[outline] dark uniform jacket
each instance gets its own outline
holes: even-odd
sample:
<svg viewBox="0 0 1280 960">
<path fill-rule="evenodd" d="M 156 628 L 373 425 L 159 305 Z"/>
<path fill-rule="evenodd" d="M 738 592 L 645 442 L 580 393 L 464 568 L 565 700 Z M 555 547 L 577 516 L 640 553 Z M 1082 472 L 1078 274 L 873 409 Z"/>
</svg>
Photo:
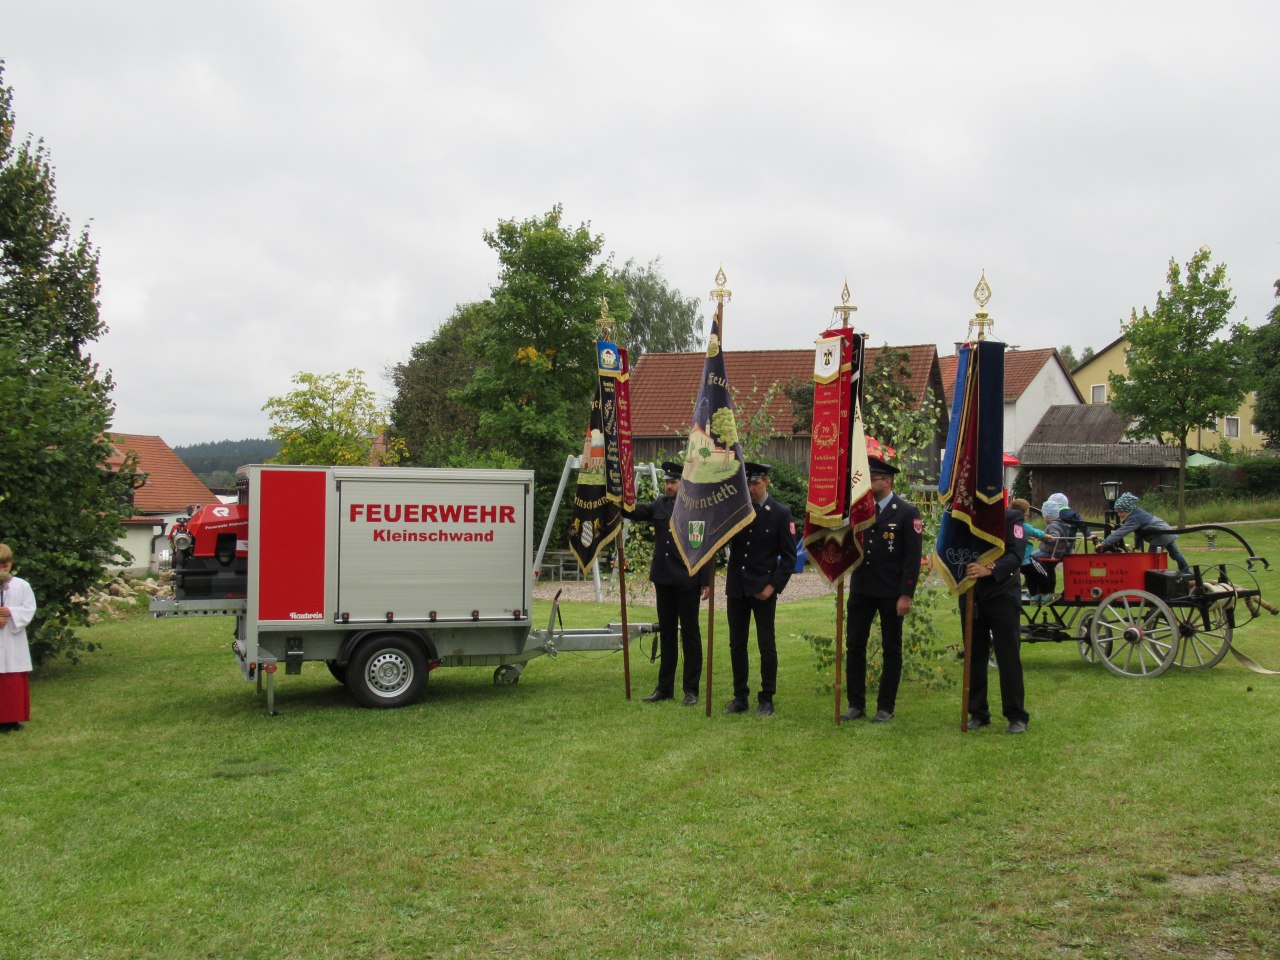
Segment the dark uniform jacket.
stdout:
<svg viewBox="0 0 1280 960">
<path fill-rule="evenodd" d="M 918 509 L 911 503 L 892 493 L 889 501 L 879 515 L 874 525 L 863 532 L 864 559 L 853 572 L 850 585 L 850 595 L 882 597 L 914 596 L 921 567 L 923 524 Z"/>
<path fill-rule="evenodd" d="M 666 586 L 689 587 L 695 585 L 695 580 L 689 575 L 683 559 L 673 541 L 669 523 L 675 503 L 675 499 L 662 496 L 646 504 L 638 504 L 630 515 L 631 520 L 652 523 L 654 530 L 654 544 L 649 576 L 652 583 Z"/>
<path fill-rule="evenodd" d="M 772 584 L 776 593 L 782 593 L 795 568 L 797 557 L 797 547 L 793 521 L 788 506 L 769 496 L 756 510 L 756 519 L 731 539 L 725 591 L 729 597 L 748 597 L 760 592 L 768 584 Z"/>
<path fill-rule="evenodd" d="M 1019 602 L 1021 584 L 1019 574 L 1026 543 L 1026 536 L 1022 523 L 1023 516 L 1020 510 L 1005 509 L 1005 552 L 995 560 L 991 576 L 976 579 L 973 589 L 979 602 L 1003 596 L 1009 596 L 1015 603 Z"/>
</svg>

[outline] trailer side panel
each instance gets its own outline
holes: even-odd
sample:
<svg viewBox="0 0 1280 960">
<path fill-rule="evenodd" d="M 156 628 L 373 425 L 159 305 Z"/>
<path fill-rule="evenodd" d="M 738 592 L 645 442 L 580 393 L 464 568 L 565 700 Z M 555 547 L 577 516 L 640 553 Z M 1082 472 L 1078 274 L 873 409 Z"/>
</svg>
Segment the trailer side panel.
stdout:
<svg viewBox="0 0 1280 960">
<path fill-rule="evenodd" d="M 471 476 L 454 479 L 435 478 L 413 482 L 388 482 L 382 478 L 341 479 L 338 501 L 339 560 L 338 613 L 343 622 L 362 623 L 416 621 L 438 622 L 527 620 L 532 571 L 529 559 L 531 486 L 522 480 Z"/>
</svg>

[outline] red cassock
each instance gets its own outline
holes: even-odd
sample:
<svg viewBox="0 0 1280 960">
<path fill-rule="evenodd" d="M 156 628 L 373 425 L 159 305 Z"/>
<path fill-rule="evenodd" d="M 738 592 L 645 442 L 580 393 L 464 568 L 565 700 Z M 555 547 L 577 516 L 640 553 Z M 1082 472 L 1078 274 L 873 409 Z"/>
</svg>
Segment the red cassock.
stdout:
<svg viewBox="0 0 1280 960">
<path fill-rule="evenodd" d="M 24 672 L 19 673 L 0 673 L 0 723 L 27 722 L 30 718 L 29 674 Z"/>
</svg>

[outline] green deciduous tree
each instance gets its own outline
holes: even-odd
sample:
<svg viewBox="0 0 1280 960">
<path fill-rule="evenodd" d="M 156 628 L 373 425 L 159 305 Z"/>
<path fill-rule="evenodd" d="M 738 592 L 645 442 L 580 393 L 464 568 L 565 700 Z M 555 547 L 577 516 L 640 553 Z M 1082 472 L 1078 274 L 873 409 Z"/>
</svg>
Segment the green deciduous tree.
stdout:
<svg viewBox="0 0 1280 960">
<path fill-rule="evenodd" d="M 105 437 L 113 414 L 111 375 L 99 369 L 85 349 L 106 332 L 98 306 L 98 255 L 84 230 L 73 238 L 67 220 L 57 209 L 53 171 L 42 141 L 15 144 L 11 89 L 4 85 L 0 60 L 0 401 L 3 460 L 0 469 L 0 539 L 15 549 L 17 573 L 32 583 L 40 609 L 29 634 L 34 659 L 38 664 L 62 655 L 77 661 L 79 653 L 95 646 L 76 635 L 74 628 L 87 623 L 87 594 L 117 554 L 123 520 L 131 513 L 129 495 L 134 465 L 125 463 L 106 469 L 115 452 Z"/>
<path fill-rule="evenodd" d="M 1280 355 L 1280 302 L 1268 313 L 1268 322 L 1253 333 L 1251 347 L 1252 382 L 1258 392 L 1254 415 L 1254 423 L 1267 437 L 1267 446 L 1274 446 L 1280 443 L 1280 365 L 1275 361 Z M 1280 279 L 1275 282 L 1275 295 L 1280 299 Z"/>
<path fill-rule="evenodd" d="M 686 297 L 668 285 L 660 270 L 660 258 L 655 258 L 642 268 L 630 259 L 621 270 L 614 272 L 613 278 L 624 287 L 631 315 L 622 335 L 623 345 L 629 348 L 631 365 L 635 365 L 646 352 L 686 352 L 701 349 L 703 322 L 697 298 Z"/>
<path fill-rule="evenodd" d="M 1073 370 L 1078 366 L 1090 360 L 1095 354 L 1093 347 L 1085 347 L 1078 355 L 1072 346 L 1068 345 L 1058 346 L 1058 352 L 1067 370 Z"/>
<path fill-rule="evenodd" d="M 404 456 L 404 442 L 396 438 L 386 439 L 388 418 L 365 381 L 365 371 L 353 368 L 343 373 L 316 374 L 300 372 L 290 380 L 298 388 L 283 396 L 269 398 L 262 408 L 271 417 L 270 438 L 280 444 L 280 452 L 271 462 L 286 464 L 391 465 L 399 462 Z"/>
<path fill-rule="evenodd" d="M 497 254 L 500 266 L 498 282 L 492 289 L 490 321 L 477 326 L 465 340 L 477 363 L 470 382 L 454 395 L 477 414 L 476 449 L 503 452 L 537 473 L 540 511 L 550 500 L 567 455 L 580 450 L 597 381 L 594 348 L 602 297 L 607 299 L 612 315 L 623 330 L 631 316 L 622 285 L 610 277 L 607 263 L 599 259 L 604 238 L 591 234 L 587 224 L 572 228 L 563 225 L 559 204 L 545 215 L 521 222 L 503 221 L 483 238 Z"/>
<path fill-rule="evenodd" d="M 492 303 L 486 301 L 458 306 L 453 315 L 440 326 L 430 340 L 415 345 L 408 360 L 393 367 L 390 376 L 396 392 L 390 409 L 394 431 L 406 443 L 410 463 L 433 467 L 468 465 L 474 449 L 480 418 L 475 409 L 458 399 L 457 394 L 469 384 L 478 367 L 478 358 L 469 347 L 470 340 L 479 339 L 492 316 Z"/>
<path fill-rule="evenodd" d="M 1112 408 L 1134 421 L 1129 432 L 1134 438 L 1157 437 L 1179 446 L 1178 523 L 1185 522 L 1185 477 L 1188 434 L 1195 429 L 1214 427 L 1218 418 L 1236 412 L 1246 391 L 1245 348 L 1249 332 L 1240 324 L 1230 327 L 1230 339 L 1221 338 L 1236 299 L 1227 283 L 1226 264 L 1211 265 L 1212 253 L 1207 246 L 1199 249 L 1183 268 L 1171 257 L 1167 273 L 1168 290 L 1158 292 L 1154 309 L 1133 310 L 1125 328 L 1127 373 L 1110 375 L 1109 386 Z"/>
</svg>

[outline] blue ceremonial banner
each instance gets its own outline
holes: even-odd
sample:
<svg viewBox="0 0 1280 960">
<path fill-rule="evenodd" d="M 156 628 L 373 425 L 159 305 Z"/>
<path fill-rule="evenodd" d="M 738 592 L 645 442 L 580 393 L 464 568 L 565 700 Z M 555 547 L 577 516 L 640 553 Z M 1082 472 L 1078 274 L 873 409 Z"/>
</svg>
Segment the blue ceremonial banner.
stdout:
<svg viewBox="0 0 1280 960">
<path fill-rule="evenodd" d="M 935 556 L 941 572 L 953 594 L 960 594 L 973 585 L 965 570 L 970 563 L 989 563 L 1005 551 L 1005 512 L 1003 478 L 1004 344 L 991 340 L 962 345 L 957 366 L 955 397 L 938 489 L 945 507 L 935 545 Z"/>
<path fill-rule="evenodd" d="M 739 531 L 751 523 L 755 515 L 747 485 L 744 460 L 739 442 L 722 350 L 723 300 L 718 304 L 712 323 L 702 377 L 693 413 L 683 467 L 682 479 L 670 521 L 671 534 L 690 574 L 694 574 Z"/>
<path fill-rule="evenodd" d="M 602 549 L 614 540 L 621 530 L 623 482 L 619 464 L 621 457 L 615 386 L 623 365 L 622 356 L 615 344 L 597 340 L 596 349 L 598 375 L 595 395 L 592 399 L 589 423 L 584 441 L 569 533 L 569 547 L 584 572 L 592 566 Z M 629 424 L 626 441 L 629 447 Z"/>
</svg>

